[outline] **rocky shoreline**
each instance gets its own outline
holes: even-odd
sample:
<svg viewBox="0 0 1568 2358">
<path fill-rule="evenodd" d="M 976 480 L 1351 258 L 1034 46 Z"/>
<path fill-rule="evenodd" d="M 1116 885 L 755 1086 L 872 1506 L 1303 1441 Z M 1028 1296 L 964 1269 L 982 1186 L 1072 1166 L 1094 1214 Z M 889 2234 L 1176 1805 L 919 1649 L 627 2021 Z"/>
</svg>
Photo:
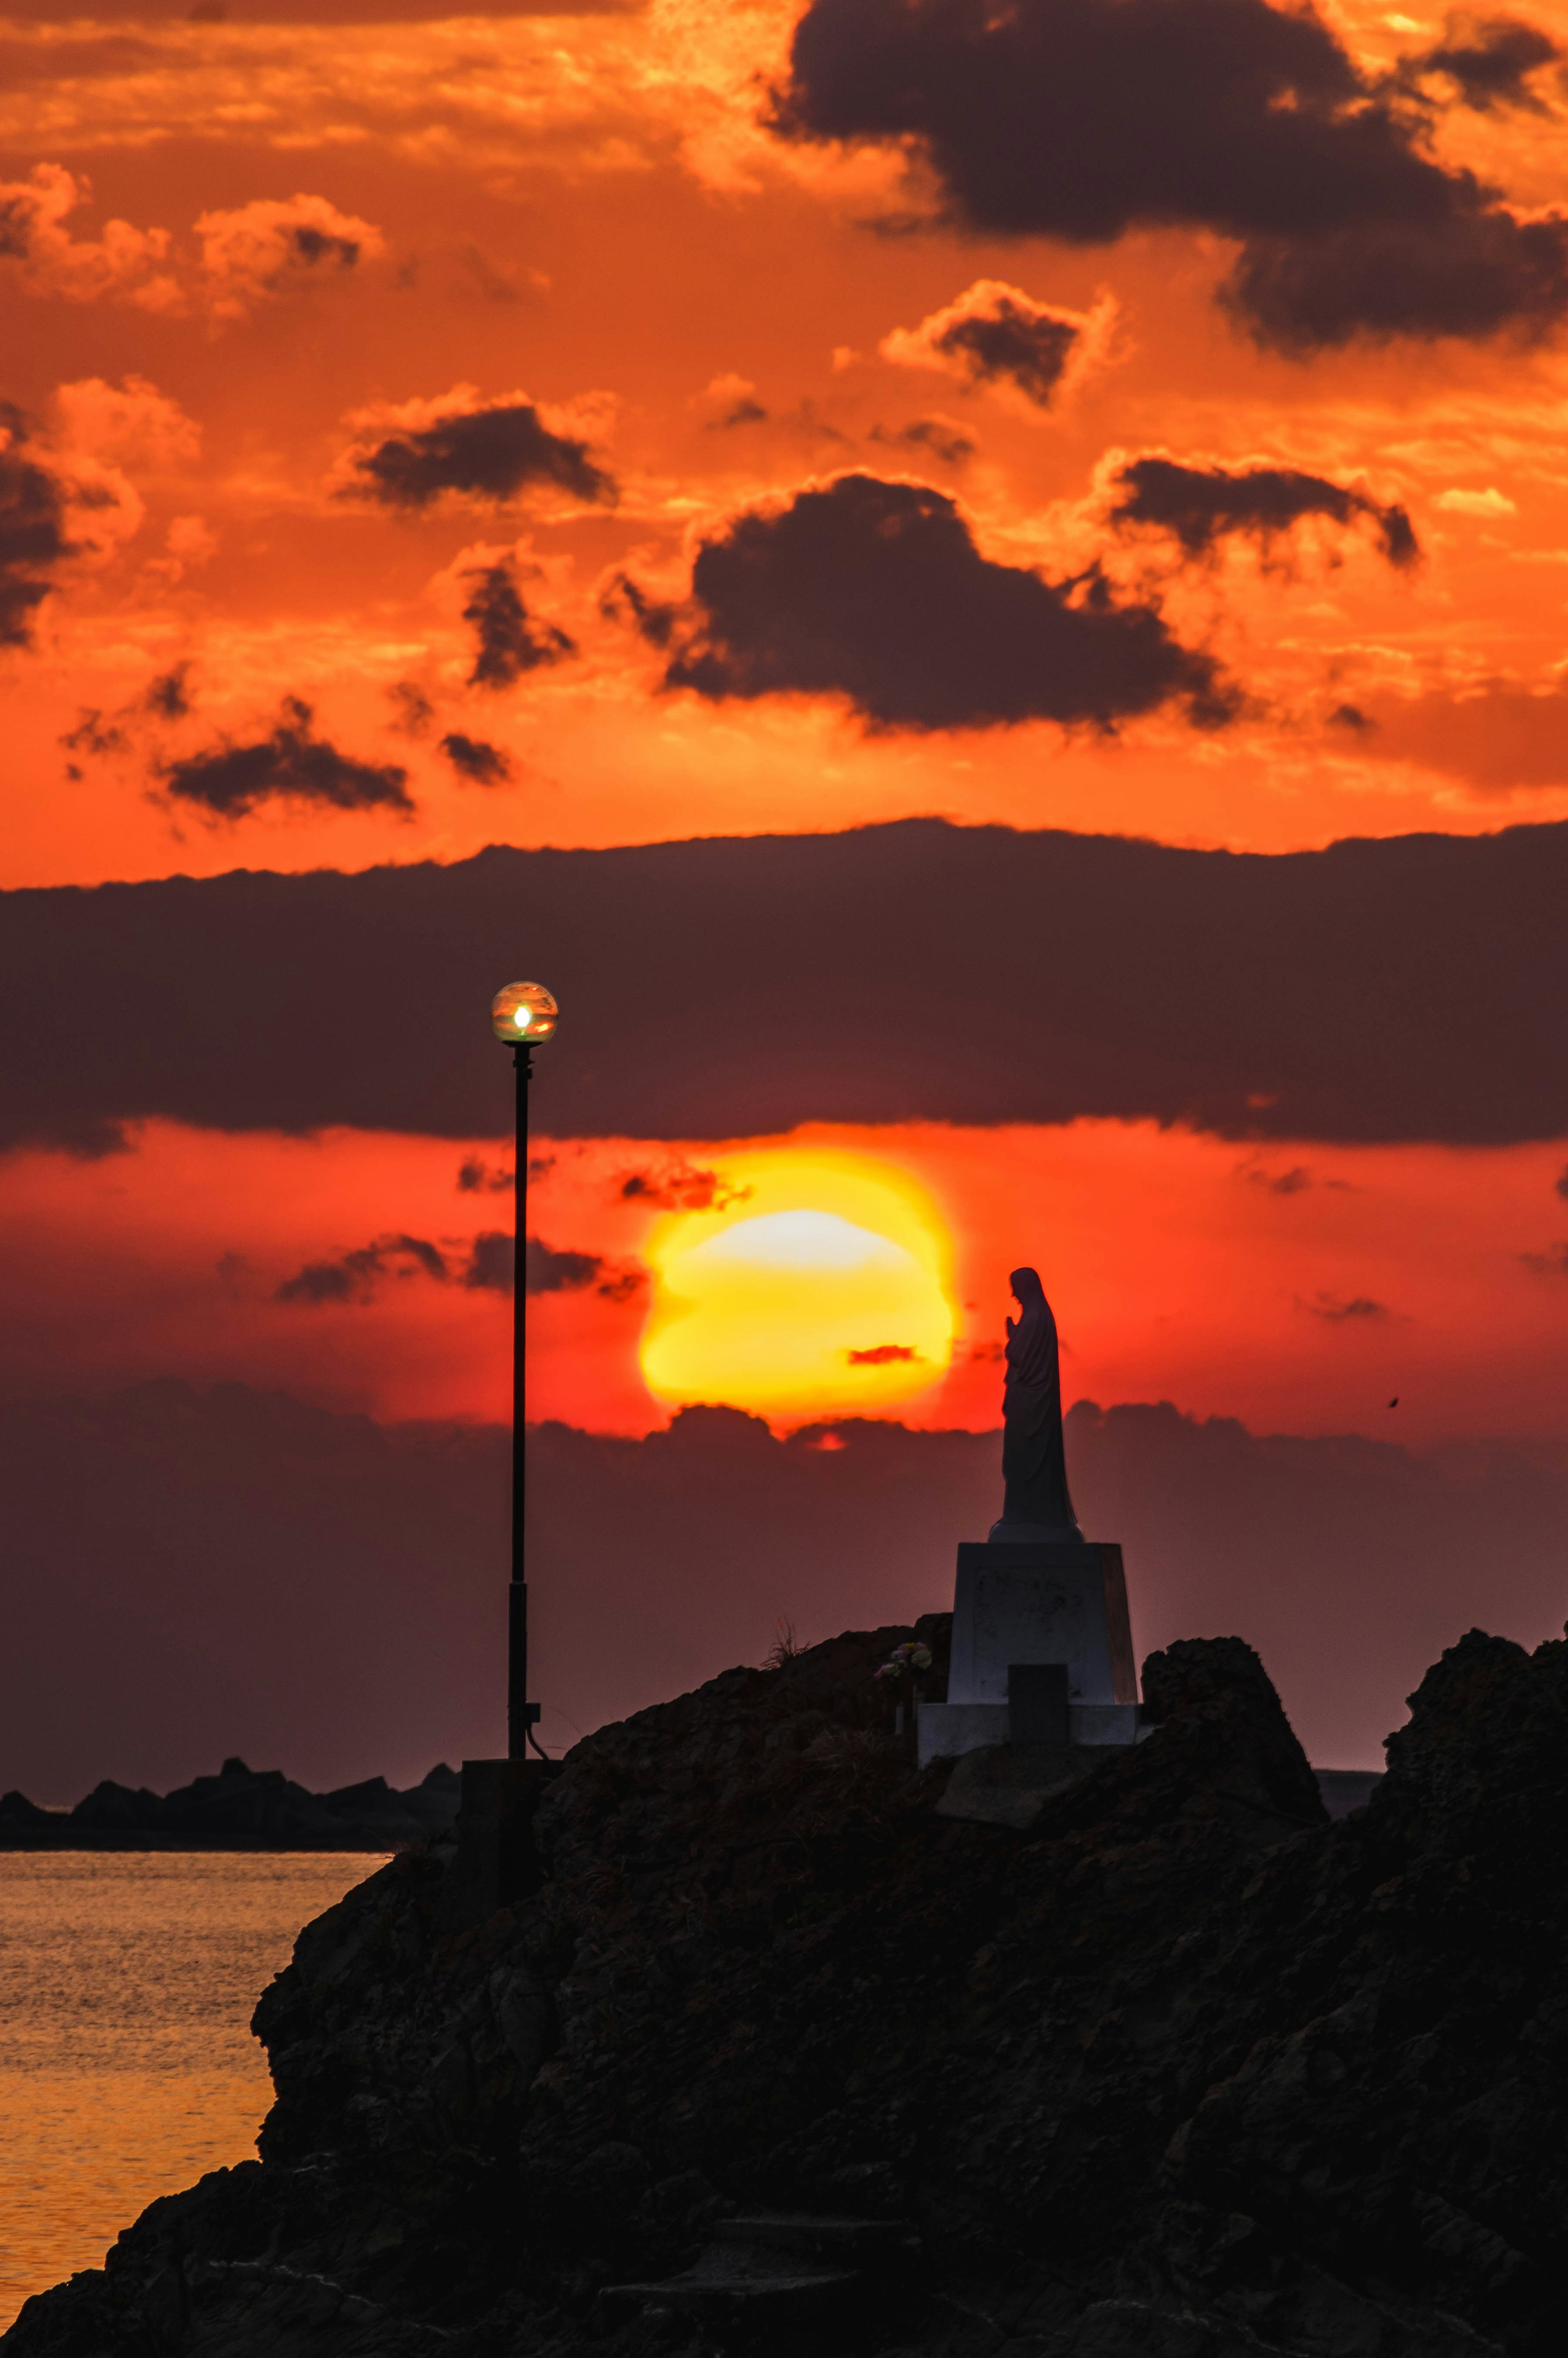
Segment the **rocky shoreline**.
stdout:
<svg viewBox="0 0 1568 2358">
<path fill-rule="evenodd" d="M 276 1770 L 254 1771 L 235 1756 L 216 1775 L 203 1776 L 165 1796 L 104 1780 L 70 1812 L 44 1810 L 16 1790 L 0 1796 L 0 1849 L 44 1850 L 330 1849 L 384 1850 L 440 1837 L 450 1831 L 458 1812 L 461 1779 L 448 1764 L 438 1764 L 416 1788 L 397 1791 L 380 1776 L 322 1794 L 312 1793 Z"/>
<path fill-rule="evenodd" d="M 543 1794 L 535 1826 L 545 1880 L 533 1896 L 467 1927 L 452 1923 L 453 1842 L 409 1847 L 308 1929 L 255 2015 L 277 2093 L 253 2161 L 151 2206 L 96 2270 L 29 2301 L 3 2343 L 7 2358 L 565 2358 L 849 2351 L 967 2358 L 1538 2358 L 1561 2347 L 1568 2165 L 1568 1643 L 1522 1648 L 1472 1631 L 1426 1675 L 1368 1804 L 1335 1823 L 1256 1655 L 1237 1639 L 1178 1643 L 1143 1665 L 1150 1736 L 1048 1795 L 1026 1832 L 937 1814 L 950 1769 L 917 1772 L 888 1732 L 870 1673 L 894 1644 L 918 1634 L 940 1655 L 946 1628 L 937 1619 L 845 1637 L 763 1671 L 740 1670 L 580 1742 Z"/>
</svg>

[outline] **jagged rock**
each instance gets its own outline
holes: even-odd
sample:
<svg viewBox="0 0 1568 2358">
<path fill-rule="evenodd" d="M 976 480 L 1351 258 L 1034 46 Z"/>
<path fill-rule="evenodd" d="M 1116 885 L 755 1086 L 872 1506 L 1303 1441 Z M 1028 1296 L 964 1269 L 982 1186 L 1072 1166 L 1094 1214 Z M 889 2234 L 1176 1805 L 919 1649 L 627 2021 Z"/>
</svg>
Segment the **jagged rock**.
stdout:
<svg viewBox="0 0 1568 2358">
<path fill-rule="evenodd" d="M 1047 1796 L 1027 1830 L 940 1817 L 947 1764 L 917 1775 L 870 1680 L 904 1628 L 847 1636 L 765 1671 L 737 1671 L 579 1744 L 535 1818 L 549 1879 L 534 1898 L 455 1936 L 439 1931 L 449 1842 L 405 1853 L 308 1929 L 255 2015 L 277 2085 L 261 2158 L 151 2207 L 95 2271 L 28 2303 L 5 2346 L 10 2358 L 644 2358 L 761 2346 L 983 2358 L 1552 2358 L 1561 2345 L 1568 2152 L 1568 1644 L 1523 1649 L 1472 1632 L 1426 1678 L 1368 1805 L 1334 1824 L 1256 1656 L 1230 1639 L 1173 1645 L 1144 1667 L 1155 1734 Z M 788 2286 L 811 2279 L 814 2317 L 790 2323 Z M 805 2214 L 816 2244 L 791 2250 L 773 2229 Z M 877 2243 L 895 2256 L 866 2299 Z"/>
<path fill-rule="evenodd" d="M 33 1802 L 17 1790 L 12 1789 L 0 1797 L 0 1823 L 21 1827 L 46 1827 L 58 1822 L 58 1814 L 45 1810 Z"/>
</svg>

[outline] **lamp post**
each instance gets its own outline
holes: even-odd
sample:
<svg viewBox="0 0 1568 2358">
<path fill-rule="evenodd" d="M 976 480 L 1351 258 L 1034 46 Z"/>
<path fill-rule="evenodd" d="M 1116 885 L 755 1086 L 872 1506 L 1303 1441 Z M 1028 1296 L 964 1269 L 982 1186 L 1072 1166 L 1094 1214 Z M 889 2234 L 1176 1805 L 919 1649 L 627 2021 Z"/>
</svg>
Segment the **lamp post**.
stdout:
<svg viewBox="0 0 1568 2358">
<path fill-rule="evenodd" d="M 540 1716 L 540 1705 L 528 1700 L 528 1650 L 525 1567 L 526 1268 L 529 1098 L 533 1048 L 554 1035 L 559 1015 L 557 1001 L 544 986 L 525 981 L 505 985 L 492 1002 L 491 1016 L 494 1035 L 513 1046 L 515 1076 L 514 1271 L 511 1565 L 508 1613 L 508 1759 L 524 1760 L 529 1744 L 546 1758 L 535 1731 Z"/>
</svg>

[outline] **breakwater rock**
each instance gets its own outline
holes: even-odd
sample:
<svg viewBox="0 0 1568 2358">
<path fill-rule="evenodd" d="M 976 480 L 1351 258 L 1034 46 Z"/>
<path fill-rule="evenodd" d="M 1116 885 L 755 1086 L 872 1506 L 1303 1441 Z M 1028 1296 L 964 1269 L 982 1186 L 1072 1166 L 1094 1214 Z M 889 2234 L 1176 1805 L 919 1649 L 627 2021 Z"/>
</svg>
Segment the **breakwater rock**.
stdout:
<svg viewBox="0 0 1568 2358">
<path fill-rule="evenodd" d="M 402 1855 L 308 1928 L 255 2016 L 277 2086 L 261 2157 L 151 2207 L 96 2271 L 29 2302 L 4 2345 L 10 2358 L 548 2358 L 847 2350 L 965 2358 L 1542 2358 L 1561 2348 L 1568 2229 L 1568 1643 L 1535 1651 L 1472 1632 L 1426 1676 L 1369 1805 L 1334 1824 L 1257 1657 L 1236 1639 L 1175 1644 L 1143 1668 L 1154 1735 L 1050 1796 L 1027 1831 L 937 1815 L 948 1769 L 917 1773 L 878 1721 L 869 1672 L 907 1629 L 846 1637 L 766 1671 L 739 1671 L 579 1743 L 540 1805 L 536 1833 L 549 1878 L 533 1898 L 460 1932 L 442 1929 L 450 1845 Z"/>
<path fill-rule="evenodd" d="M 277 1770 L 254 1771 L 234 1756 L 216 1774 L 201 1776 L 165 1796 L 104 1780 L 70 1811 L 45 1811 L 14 1790 L 0 1796 L 0 1849 L 215 1848 L 385 1849 L 446 1833 L 457 1816 L 460 1780 L 456 1771 L 441 1763 L 416 1787 L 399 1791 L 378 1776 L 323 1794 L 312 1793 Z"/>
</svg>

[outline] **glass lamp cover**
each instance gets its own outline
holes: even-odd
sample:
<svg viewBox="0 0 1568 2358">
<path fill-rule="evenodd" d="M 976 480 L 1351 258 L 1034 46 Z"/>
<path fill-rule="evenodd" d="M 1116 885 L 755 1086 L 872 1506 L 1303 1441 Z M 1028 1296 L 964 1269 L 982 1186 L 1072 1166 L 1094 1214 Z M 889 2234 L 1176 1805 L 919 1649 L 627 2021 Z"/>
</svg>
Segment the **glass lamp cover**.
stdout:
<svg viewBox="0 0 1568 2358">
<path fill-rule="evenodd" d="M 490 1012 L 496 1037 L 513 1044 L 524 1043 L 532 1045 L 549 1039 L 555 1032 L 558 1017 L 557 1003 L 548 990 L 533 981 L 511 982 L 494 996 Z"/>
</svg>

